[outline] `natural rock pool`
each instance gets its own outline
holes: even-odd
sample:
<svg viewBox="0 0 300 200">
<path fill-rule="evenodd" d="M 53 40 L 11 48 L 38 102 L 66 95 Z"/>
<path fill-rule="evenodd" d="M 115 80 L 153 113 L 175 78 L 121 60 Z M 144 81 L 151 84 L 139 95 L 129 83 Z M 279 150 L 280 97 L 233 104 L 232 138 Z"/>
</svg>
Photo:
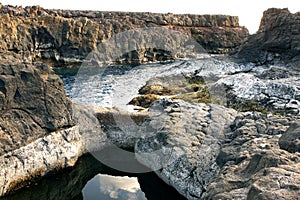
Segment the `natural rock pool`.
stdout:
<svg viewBox="0 0 300 200">
<path fill-rule="evenodd" d="M 237 100 L 254 102 L 263 99 L 274 102 L 269 109 L 277 109 L 276 106 L 280 103 L 284 103 L 286 108 L 290 100 L 300 92 L 295 86 L 291 85 L 291 81 L 289 76 L 264 80 L 266 75 L 285 69 L 280 66 L 266 66 L 256 67 L 252 64 L 239 64 L 223 58 L 204 57 L 199 59 L 189 60 L 173 61 L 161 63 L 153 63 L 133 67 L 129 66 L 117 66 L 105 67 L 91 74 L 85 74 L 85 71 L 80 69 L 70 74 L 66 73 L 61 73 L 67 94 L 74 102 L 86 105 L 105 107 L 115 107 L 127 110 L 133 110 L 133 106 L 127 105 L 131 99 L 139 94 L 139 89 L 146 84 L 148 80 L 158 78 L 159 81 L 171 81 L 167 84 L 172 84 L 180 79 L 185 79 L 188 83 L 187 74 L 194 76 L 201 76 L 204 80 L 205 84 L 210 85 L 210 93 L 213 95 L 218 95 L 224 98 L 223 102 L 226 102 L 227 92 L 234 96 Z M 128 190 L 136 192 L 131 194 L 133 199 L 141 199 L 146 198 L 151 199 L 146 191 L 147 187 L 141 186 L 142 190 L 138 189 L 136 180 L 126 177 L 127 178 L 104 176 L 102 172 L 92 179 L 83 190 L 82 195 L 88 200 L 87 191 L 90 194 L 118 196 L 117 191 L 123 191 L 119 198 L 129 199 L 128 194 L 124 192 L 124 187 L 128 188 L 129 184 L 135 187 Z M 94 188 L 99 188 L 99 182 L 104 181 L 108 181 L 107 185 L 111 185 L 116 182 L 122 183 L 122 187 L 118 189 L 114 186 L 104 189 L 99 189 L 105 192 L 100 194 Z M 236 106 L 236 109 L 255 109 L 244 107 L 242 103 L 239 105 L 227 105 L 232 107 Z M 172 199 L 181 197 L 174 189 Z M 165 79 L 162 77 L 168 77 L 176 75 L 175 81 L 169 78 Z M 146 184 L 152 183 L 144 178 Z M 268 93 L 268 97 L 260 95 Z M 168 188 L 162 193 L 167 194 Z M 297 112 L 297 105 L 293 112 Z M 114 191 L 111 195 L 109 189 Z M 262 99 L 254 99 L 259 96 Z M 138 180 L 140 183 L 139 175 L 137 175 Z M 146 192 L 144 197 L 142 191 Z M 157 191 L 151 193 L 156 195 Z M 272 90 L 267 89 L 272 87 Z M 160 199 L 156 197 L 153 199 Z M 165 197 L 162 199 L 169 199 Z"/>
<path fill-rule="evenodd" d="M 127 104 L 131 99 L 139 95 L 139 89 L 150 81 L 157 81 L 162 84 L 172 85 L 177 82 L 189 82 L 189 77 L 201 77 L 206 85 L 210 87 L 210 95 L 218 95 L 225 98 L 227 94 L 222 89 L 228 89 L 227 85 L 231 87 L 230 90 L 224 90 L 239 100 L 243 100 L 258 101 L 255 99 L 250 99 L 265 90 L 264 94 L 268 92 L 267 99 L 263 96 L 268 102 L 270 98 L 274 103 L 270 108 L 272 109 L 281 102 L 287 105 L 292 98 L 297 104 L 299 91 L 296 86 L 299 80 L 288 76 L 264 80 L 267 74 L 271 74 L 284 69 L 279 66 L 266 66 L 256 67 L 250 63 L 248 64 L 240 64 L 233 62 L 221 57 L 217 58 L 207 56 L 200 59 L 172 61 L 160 63 L 153 63 L 136 66 L 114 66 L 104 67 L 95 71 L 85 71 L 86 67 L 80 68 L 70 68 L 56 69 L 56 73 L 60 75 L 63 81 L 66 92 L 73 102 L 88 106 L 107 107 L 115 107 L 132 111 L 136 107 Z M 175 189 L 167 184 L 153 172 L 145 173 L 141 174 L 121 172 L 106 166 L 101 163 L 91 155 L 88 154 L 80 158 L 74 168 L 66 169 L 54 175 L 47 176 L 35 184 L 21 190 L 15 194 L 1 199 L 8 199 L 90 199 L 184 199 Z M 199 110 L 201 106 L 196 108 L 189 108 L 193 105 L 188 105 L 180 114 L 186 117 L 190 115 L 192 110 Z M 293 112 L 297 112 L 299 106 L 296 106 Z M 291 86 L 291 78 L 295 80 Z M 171 185 L 176 187 L 176 182 Z M 210 106 L 211 113 L 213 106 Z M 182 109 L 186 104 L 182 104 Z M 181 191 L 185 192 L 183 187 Z M 203 119 L 204 115 L 199 118 Z M 271 85 L 272 90 L 269 89 Z"/>
<path fill-rule="evenodd" d="M 153 200 L 160 199 L 184 199 L 175 189 L 167 185 L 152 172 L 141 174 L 133 174 L 121 172 L 110 168 L 102 164 L 91 155 L 88 154 L 81 157 L 73 168 L 63 170 L 54 175 L 50 175 L 35 183 L 27 187 L 22 189 L 15 194 L 0 198 L 2 200 L 19 200 L 23 199 L 38 200 L 79 199 L 91 200 L 128 199 L 134 200 L 153 199 Z"/>
<path fill-rule="evenodd" d="M 84 199 L 88 200 L 101 199 L 136 199 L 140 200 L 147 199 L 185 199 L 172 187 L 168 185 L 153 172 L 145 173 L 129 173 L 121 172 L 103 165 L 91 155 L 86 155 L 79 159 L 79 160 L 74 168 L 65 170 L 57 175 L 49 176 L 30 187 L 22 190 L 16 194 L 10 197 L 4 199 L 19 199 L 24 196 L 28 199 Z M 86 76 L 86 74 L 81 74 L 80 68 L 60 69 L 56 69 L 56 73 L 60 75 L 63 81 L 67 95 L 75 102 L 89 106 L 112 107 L 114 106 L 125 109 L 132 110 L 133 107 L 126 104 L 133 98 L 138 95 L 138 89 L 141 87 L 151 78 L 164 75 L 179 74 L 184 71 L 189 72 L 193 72 L 196 66 L 187 64 L 183 61 L 156 63 L 137 66 L 117 66 L 103 67 L 103 70 L 92 76 Z M 43 191 L 44 196 L 39 196 L 39 191 Z M 184 68 L 180 69 L 181 64 Z"/>
</svg>

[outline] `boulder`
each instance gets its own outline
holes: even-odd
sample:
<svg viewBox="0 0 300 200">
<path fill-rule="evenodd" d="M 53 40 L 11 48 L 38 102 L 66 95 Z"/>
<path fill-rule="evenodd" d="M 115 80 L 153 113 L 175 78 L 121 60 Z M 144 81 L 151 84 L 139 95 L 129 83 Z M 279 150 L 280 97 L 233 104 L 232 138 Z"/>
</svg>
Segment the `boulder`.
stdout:
<svg viewBox="0 0 300 200">
<path fill-rule="evenodd" d="M 15 54 L 7 55 L 2 54 L 0 60 L 0 161 L 0 196 L 1 196 L 20 188 L 56 170 L 68 167 L 73 166 L 82 153 L 84 148 L 80 139 L 81 137 L 73 119 L 72 103 L 66 96 L 61 79 L 45 64 L 37 63 L 22 62 L 20 56 Z"/>
<path fill-rule="evenodd" d="M 281 136 L 279 140 L 279 144 L 280 148 L 288 151 L 292 153 L 299 152 L 300 152 L 300 120 L 298 123 L 292 124 L 288 130 Z"/>
<path fill-rule="evenodd" d="M 2 55 L 0 67 L 0 137 L 1 141 L 0 146 L 0 155 L 6 153 L 29 143 L 40 137 L 55 131 L 73 126 L 74 122 L 72 116 L 72 112 L 71 101 L 67 98 L 64 90 L 62 81 L 60 79 L 47 65 L 40 63 L 31 64 L 19 61 L 11 56 L 4 56 Z"/>
</svg>

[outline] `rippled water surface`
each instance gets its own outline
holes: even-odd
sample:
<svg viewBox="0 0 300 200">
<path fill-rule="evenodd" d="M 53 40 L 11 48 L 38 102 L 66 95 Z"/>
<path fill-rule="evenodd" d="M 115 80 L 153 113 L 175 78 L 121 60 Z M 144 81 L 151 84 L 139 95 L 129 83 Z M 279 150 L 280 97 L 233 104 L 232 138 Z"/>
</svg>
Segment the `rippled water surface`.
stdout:
<svg viewBox="0 0 300 200">
<path fill-rule="evenodd" d="M 173 61 L 175 62 L 161 63 L 157 63 L 141 65 L 134 67 L 115 67 L 117 66 L 104 67 L 100 70 L 95 70 L 95 73 L 89 74 L 80 68 L 77 74 L 72 76 L 61 76 L 64 83 L 67 94 L 74 102 L 90 105 L 106 107 L 112 107 L 114 106 L 126 109 L 131 109 L 127 104 L 133 97 L 138 95 L 138 90 L 151 78 L 179 74 L 186 72 L 194 72 L 199 66 L 189 64 L 184 61 Z"/>
</svg>

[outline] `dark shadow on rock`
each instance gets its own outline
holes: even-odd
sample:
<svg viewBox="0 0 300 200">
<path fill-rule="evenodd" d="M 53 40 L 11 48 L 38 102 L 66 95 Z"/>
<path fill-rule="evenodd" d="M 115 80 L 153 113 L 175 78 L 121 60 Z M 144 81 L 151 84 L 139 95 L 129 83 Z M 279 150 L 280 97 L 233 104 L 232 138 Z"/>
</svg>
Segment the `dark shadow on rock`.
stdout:
<svg viewBox="0 0 300 200">
<path fill-rule="evenodd" d="M 122 176 L 137 177 L 143 192 L 145 193 L 148 200 L 170 199 L 185 199 L 173 188 L 169 186 L 156 176 L 155 172 L 151 172 L 142 174 L 134 174 L 121 172 L 108 167 L 101 163 L 90 154 L 86 154 L 79 159 L 74 167 L 72 168 L 65 169 L 54 175 L 48 175 L 38 182 L 34 183 L 31 185 L 18 191 L 14 194 L 0 198 L 0 200 L 38 200 L 77 199 L 75 200 L 83 199 L 82 190 L 88 181 L 98 174 L 108 174 L 114 176 Z"/>
</svg>

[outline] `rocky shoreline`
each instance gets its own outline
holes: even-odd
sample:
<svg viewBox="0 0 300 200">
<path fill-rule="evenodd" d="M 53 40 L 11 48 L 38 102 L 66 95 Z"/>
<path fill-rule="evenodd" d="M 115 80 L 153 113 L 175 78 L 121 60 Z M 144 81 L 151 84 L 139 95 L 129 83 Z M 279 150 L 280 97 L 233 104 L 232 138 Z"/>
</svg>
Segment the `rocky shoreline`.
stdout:
<svg viewBox="0 0 300 200">
<path fill-rule="evenodd" d="M 91 149 L 96 151 L 113 144 L 120 148 L 135 152 L 139 161 L 153 169 L 158 176 L 188 199 L 297 199 L 300 194 L 300 167 L 299 140 L 300 102 L 299 53 L 300 13 L 292 14 L 287 9 L 270 9 L 264 12 L 259 31 L 248 38 L 248 30 L 239 26 L 237 17 L 219 15 L 209 16 L 137 13 L 47 10 L 37 6 L 24 8 L 0 5 L 0 20 L 2 36 L 0 38 L 0 148 L 0 196 L 6 195 L 53 171 L 73 166 L 79 157 Z M 177 66 L 183 68 L 192 65 L 199 66 L 197 71 L 182 76 L 188 84 L 170 84 L 173 76 L 150 80 L 139 92 L 144 95 L 177 95 L 171 100 L 156 100 L 152 104 L 142 99 L 135 100 L 149 108 L 147 112 L 133 113 L 112 109 L 86 107 L 72 103 L 66 96 L 62 82 L 49 66 L 58 66 L 84 62 L 85 57 L 101 42 L 125 30 L 143 27 L 164 27 L 183 32 L 197 41 L 210 53 L 234 53 L 229 57 L 190 59 Z M 140 63 L 164 59 L 176 59 L 176 55 L 171 55 L 167 52 L 141 48 L 141 51 L 132 52 L 119 59 L 119 63 L 133 62 Z M 114 116 L 133 119 L 134 127 L 125 120 L 123 125 L 129 128 L 132 132 L 122 132 Z"/>
<path fill-rule="evenodd" d="M 0 16 L 1 32 L 9 34 L 3 34 L 0 38 L 0 53 L 14 52 L 22 55 L 24 60 L 42 61 L 54 66 L 62 66 L 82 63 L 90 53 L 92 51 L 97 50 L 99 44 L 108 40 L 125 32 L 129 34 L 127 30 L 163 27 L 191 38 L 200 44 L 208 53 L 226 53 L 231 52 L 243 42 L 249 34 L 247 28 L 239 26 L 238 21 L 238 17 L 222 15 L 183 15 L 165 14 L 143 13 L 110 12 L 88 11 L 48 10 L 37 6 L 24 8 L 0 5 Z M 169 47 L 167 43 L 159 49 L 148 46 L 152 36 L 150 30 L 148 33 L 143 31 L 142 36 L 131 35 L 130 41 L 119 38 L 122 45 L 124 55 L 121 54 L 114 58 L 109 57 L 116 47 L 110 44 L 104 49 L 108 57 L 103 57 L 107 61 L 114 62 L 119 64 L 126 63 L 138 63 L 168 59 L 174 59 L 179 56 L 167 51 Z M 163 34 L 156 35 L 155 43 L 165 41 Z M 178 37 L 173 39 L 171 46 L 173 49 L 179 45 Z"/>
</svg>

